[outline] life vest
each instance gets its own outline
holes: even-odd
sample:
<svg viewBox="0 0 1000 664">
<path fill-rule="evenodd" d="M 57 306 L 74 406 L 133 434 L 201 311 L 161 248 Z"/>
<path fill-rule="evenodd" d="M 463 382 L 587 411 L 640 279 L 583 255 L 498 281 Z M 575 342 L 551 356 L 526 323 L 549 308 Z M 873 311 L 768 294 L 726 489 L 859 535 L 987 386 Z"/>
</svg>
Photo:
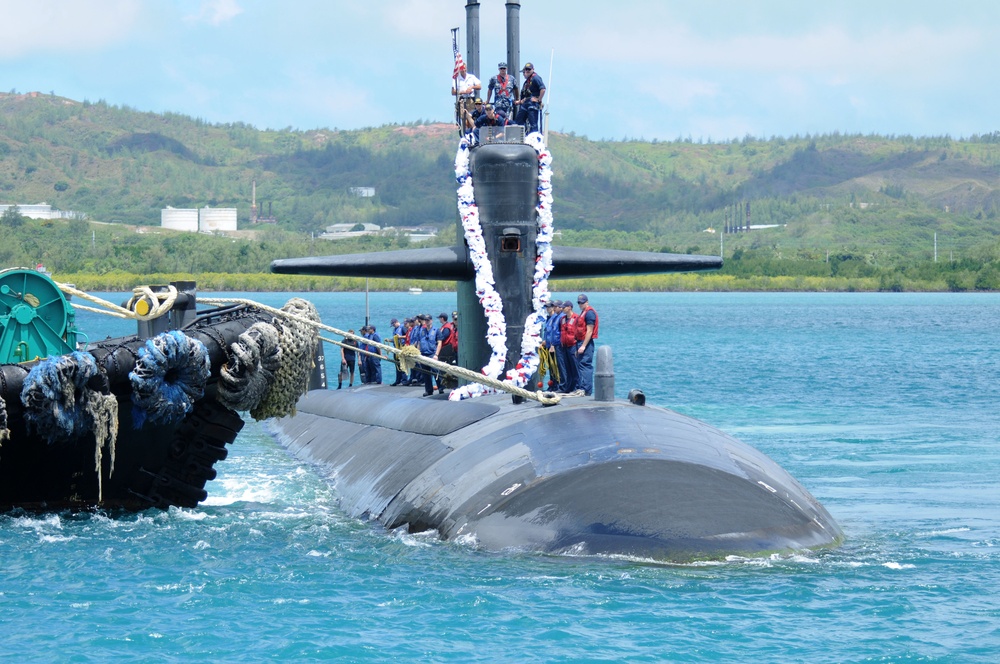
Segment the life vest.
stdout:
<svg viewBox="0 0 1000 664">
<path fill-rule="evenodd" d="M 563 347 L 570 347 L 576 344 L 576 317 L 574 313 L 570 312 L 564 316 L 560 329 L 560 342 Z"/>
<path fill-rule="evenodd" d="M 591 339 L 595 341 L 598 337 L 598 333 L 599 319 L 596 311 L 588 305 L 576 318 L 576 340 L 581 342 L 585 339 L 587 327 L 586 320 L 586 315 L 587 311 L 593 311 L 595 315 L 593 331 Z"/>
<path fill-rule="evenodd" d="M 452 350 L 457 353 L 458 343 L 458 333 L 456 327 L 451 321 L 442 325 L 442 330 L 446 329 L 450 330 L 450 334 L 446 340 L 444 340 L 444 344 L 451 346 Z"/>
</svg>

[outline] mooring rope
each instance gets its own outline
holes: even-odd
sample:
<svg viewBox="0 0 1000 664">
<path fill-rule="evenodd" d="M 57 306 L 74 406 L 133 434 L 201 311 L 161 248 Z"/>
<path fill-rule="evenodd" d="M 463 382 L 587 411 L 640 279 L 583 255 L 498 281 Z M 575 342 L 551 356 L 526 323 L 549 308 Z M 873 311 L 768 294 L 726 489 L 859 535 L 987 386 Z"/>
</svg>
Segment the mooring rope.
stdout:
<svg viewBox="0 0 1000 664">
<path fill-rule="evenodd" d="M 383 350 L 399 359 L 402 370 L 408 371 L 418 363 L 447 374 L 547 405 L 554 405 L 560 403 L 560 397 L 552 392 L 527 390 L 509 381 L 502 381 L 474 371 L 421 356 L 415 347 L 405 346 L 401 349 L 332 327 L 323 323 L 246 298 L 203 298 L 198 300 L 208 305 L 242 304 L 325 331 Z M 168 293 L 155 293 L 147 286 L 134 288 L 132 303 L 141 295 L 161 304 L 152 306 L 150 314 L 142 315 L 96 296 L 91 295 L 68 284 L 56 283 L 63 292 L 97 304 L 104 309 L 97 309 L 73 303 L 75 308 L 125 319 L 149 320 L 169 311 L 164 302 L 169 301 L 171 307 L 178 294 L 172 285 Z M 375 357 L 383 356 L 356 348 L 359 353 Z M 341 342 L 323 338 L 323 340 L 343 346 Z M 165 300 L 160 302 L 161 295 Z"/>
<path fill-rule="evenodd" d="M 245 298 L 201 298 L 202 302 L 209 304 L 243 304 L 256 307 L 264 311 L 324 330 L 346 339 L 351 339 L 367 345 L 382 349 L 398 358 L 403 371 L 409 371 L 417 363 L 469 381 L 504 391 L 520 397 L 537 401 L 545 405 L 554 405 L 560 402 L 560 397 L 552 392 L 530 391 L 509 382 L 495 379 L 465 368 L 452 365 L 421 355 L 415 346 L 406 346 L 401 349 L 379 342 L 303 317 Z M 383 357 L 373 353 L 367 353 L 374 357 Z M 360 354 L 367 352 L 359 349 Z"/>
<path fill-rule="evenodd" d="M 154 292 L 150 286 L 139 286 L 133 289 L 133 294 L 126 307 L 121 306 L 104 299 L 82 291 L 69 284 L 55 282 L 57 286 L 62 292 L 99 305 L 101 309 L 94 308 L 70 302 L 74 308 L 125 319 L 144 320 L 153 320 L 169 312 L 175 303 L 178 293 L 176 287 L 171 285 L 167 286 L 167 292 L 161 293 Z M 140 314 L 132 309 L 137 302 L 143 299 L 149 300 L 150 311 L 145 314 Z"/>
</svg>

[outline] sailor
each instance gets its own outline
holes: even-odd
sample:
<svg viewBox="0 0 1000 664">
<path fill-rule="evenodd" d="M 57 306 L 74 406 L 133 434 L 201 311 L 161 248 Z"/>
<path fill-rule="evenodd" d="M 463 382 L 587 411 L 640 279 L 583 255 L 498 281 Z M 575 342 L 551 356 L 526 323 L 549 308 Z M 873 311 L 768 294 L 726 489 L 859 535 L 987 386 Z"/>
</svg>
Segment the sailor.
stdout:
<svg viewBox="0 0 1000 664">
<path fill-rule="evenodd" d="M 563 375 L 562 387 L 559 391 L 567 394 L 572 393 L 577 389 L 578 377 L 576 346 L 576 317 L 573 311 L 573 306 L 571 300 L 561 302 L 564 316 L 560 323 L 560 350 L 563 356 L 565 371 Z"/>
<path fill-rule="evenodd" d="M 565 355 L 561 353 L 560 328 L 561 321 L 565 315 L 562 310 L 562 302 L 554 300 L 549 303 L 551 313 L 545 324 L 545 346 L 550 358 L 550 375 L 549 388 L 557 391 L 561 391 L 562 384 L 565 379 Z"/>
<path fill-rule="evenodd" d="M 338 374 L 338 379 L 337 390 L 342 389 L 342 383 L 348 372 L 347 363 L 345 359 L 345 352 L 343 346 L 338 346 L 339 356 L 340 361 L 337 376 Z"/>
<path fill-rule="evenodd" d="M 400 349 L 406 344 L 406 328 L 394 317 L 390 322 L 390 329 L 392 336 L 392 341 L 395 348 Z M 391 386 L 397 386 L 407 382 L 407 375 L 401 370 L 398 361 L 395 364 L 395 379 Z"/>
<path fill-rule="evenodd" d="M 471 114 L 472 121 L 474 126 L 478 126 L 477 124 L 479 119 L 485 115 L 485 107 L 484 103 L 482 99 L 477 96 L 474 101 L 474 106 L 473 110 Z"/>
<path fill-rule="evenodd" d="M 343 357 L 348 369 L 349 388 L 353 385 L 357 355 L 356 351 L 359 343 L 353 339 L 345 339 L 343 350 Z M 349 334 L 355 334 L 354 329 L 348 329 Z"/>
<path fill-rule="evenodd" d="M 477 142 L 480 140 L 479 132 L 479 128 L 485 126 L 504 126 L 506 123 L 506 115 L 498 111 L 491 105 L 487 104 L 484 113 L 477 118 L 475 123 L 476 125 L 474 132 Z"/>
<path fill-rule="evenodd" d="M 418 316 L 406 318 L 407 331 L 406 340 L 406 344 L 415 347 L 419 352 L 420 339 L 423 329 Z M 411 386 L 420 385 L 423 377 L 419 370 L 420 365 L 416 364 L 411 370 L 409 375 L 409 379 L 406 384 Z"/>
<path fill-rule="evenodd" d="M 365 355 L 366 365 L 367 383 L 382 384 L 381 365 L 381 351 L 375 345 L 366 345 L 366 349 L 375 356 Z M 381 337 L 377 334 L 375 326 L 369 325 L 367 328 L 367 334 L 363 335 L 368 339 L 377 343 L 381 343 Z"/>
<path fill-rule="evenodd" d="M 481 89 L 481 81 L 473 74 L 468 73 L 466 65 L 463 63 L 460 67 L 458 76 L 452 79 L 451 95 L 457 95 L 462 99 L 471 99 L 475 97 Z"/>
<path fill-rule="evenodd" d="M 486 102 L 488 104 L 493 100 L 494 107 L 506 117 L 510 115 L 514 105 L 515 82 L 512 77 L 508 75 L 507 71 L 508 67 L 506 62 L 500 62 L 498 65 L 498 74 L 490 79 L 488 86 L 488 91 Z"/>
<path fill-rule="evenodd" d="M 516 118 L 516 124 L 525 126 L 525 133 L 539 132 L 539 118 L 542 102 L 546 89 L 541 77 L 534 72 L 533 65 L 529 62 L 523 67 L 524 81 L 521 90 L 520 99 L 515 102 L 518 108 Z"/>
<path fill-rule="evenodd" d="M 457 350 L 458 334 L 453 323 L 449 322 L 447 313 L 442 312 L 438 317 L 440 324 L 436 337 L 437 341 L 434 359 L 450 364 L 454 365 L 457 359 Z M 437 386 L 439 393 L 444 393 L 445 384 L 449 377 L 446 373 L 439 372 L 437 378 Z"/>
<path fill-rule="evenodd" d="M 589 304 L 587 294 L 580 294 L 576 300 L 581 310 L 576 321 L 576 336 L 578 344 L 576 349 L 578 376 L 577 396 L 591 396 L 593 388 L 593 359 L 595 342 L 598 337 L 599 319 L 597 313 Z"/>
<path fill-rule="evenodd" d="M 466 65 L 462 63 L 459 70 L 459 75 L 452 79 L 451 94 L 458 96 L 461 113 L 465 130 L 471 130 L 474 126 L 474 122 L 471 116 L 471 112 L 473 109 L 473 100 L 478 94 L 481 89 L 481 82 L 474 74 L 468 73 Z"/>
<path fill-rule="evenodd" d="M 424 331 L 422 320 L 417 313 L 410 320 L 411 327 L 408 336 L 408 344 L 415 347 L 419 353 L 420 339 Z M 416 364 L 410 371 L 410 385 L 423 385 L 423 375 L 420 371 L 420 365 Z"/>
<path fill-rule="evenodd" d="M 431 357 L 435 356 L 437 345 L 437 331 L 433 326 L 433 322 L 430 314 L 422 314 L 418 317 L 422 324 L 419 349 L 422 356 Z M 422 379 L 424 387 L 424 392 L 423 396 L 432 396 L 434 392 L 433 380 L 435 372 L 429 367 L 421 367 Z"/>
<path fill-rule="evenodd" d="M 368 382 L 367 370 L 368 372 L 367 356 L 363 353 L 359 352 L 357 357 L 357 362 L 359 374 L 359 381 L 362 385 Z M 359 330 L 359 335 L 364 339 L 366 339 L 367 331 L 368 330 L 367 325 L 362 325 Z M 359 351 L 367 351 L 368 347 L 364 340 L 357 342 Z"/>
<path fill-rule="evenodd" d="M 550 300 L 545 306 L 546 318 L 543 324 L 540 336 L 540 347 L 539 354 L 548 367 L 549 372 L 548 388 L 554 388 L 553 379 L 555 375 L 555 369 L 551 366 L 554 359 L 552 352 L 552 347 L 550 343 L 551 329 L 554 319 L 554 301 Z M 542 387 L 545 376 L 540 374 L 538 386 Z"/>
</svg>

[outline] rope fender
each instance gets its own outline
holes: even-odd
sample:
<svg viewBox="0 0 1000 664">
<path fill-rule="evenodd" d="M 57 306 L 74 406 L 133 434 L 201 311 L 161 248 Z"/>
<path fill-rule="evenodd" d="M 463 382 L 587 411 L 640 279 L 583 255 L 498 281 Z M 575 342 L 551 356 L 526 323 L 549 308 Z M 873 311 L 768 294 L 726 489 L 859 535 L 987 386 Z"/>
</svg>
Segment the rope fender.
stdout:
<svg viewBox="0 0 1000 664">
<path fill-rule="evenodd" d="M 110 474 L 114 472 L 116 442 L 118 430 L 118 403 L 110 388 L 106 375 L 101 372 L 94 357 L 87 352 L 75 351 L 70 354 L 51 357 L 41 361 L 32 368 L 25 379 L 21 394 L 21 401 L 25 408 L 25 421 L 29 432 L 33 430 L 46 438 L 49 443 L 79 437 L 92 432 L 95 438 L 94 458 L 98 481 L 98 501 L 102 500 L 102 481 L 101 470 L 104 446 L 108 446 L 110 454 Z"/>
<path fill-rule="evenodd" d="M 292 298 L 280 310 L 280 318 L 275 318 L 272 323 L 278 331 L 281 350 L 281 362 L 269 389 L 257 405 L 249 411 L 251 415 L 257 421 L 273 417 L 282 417 L 295 413 L 295 405 L 300 395 L 306 392 L 310 373 L 314 364 L 314 353 L 318 340 L 317 325 L 321 322 L 315 304 L 301 298 Z"/>
<path fill-rule="evenodd" d="M 151 424 L 173 424 L 181 420 L 192 410 L 194 402 L 203 397 L 207 381 L 210 375 L 210 360 L 207 349 L 203 343 L 187 336 L 182 332 L 172 329 L 148 340 L 138 351 L 138 357 L 134 369 L 128 374 L 132 387 L 133 419 L 135 428 L 141 428 L 147 421 Z"/>
<path fill-rule="evenodd" d="M 108 393 L 106 381 L 101 385 L 103 376 L 93 356 L 80 350 L 68 354 L 50 357 L 37 363 L 30 371 L 24 381 L 21 393 L 21 400 L 25 408 L 25 420 L 31 430 L 43 436 L 51 443 L 87 433 L 92 429 L 94 422 L 90 407 L 95 394 Z"/>
<path fill-rule="evenodd" d="M 217 398 L 226 407 L 239 411 L 248 411 L 256 408 L 267 394 L 282 363 L 282 351 L 279 341 L 279 331 L 269 323 L 257 322 L 238 337 L 237 341 L 231 344 L 228 362 L 222 367 L 219 380 Z"/>
</svg>

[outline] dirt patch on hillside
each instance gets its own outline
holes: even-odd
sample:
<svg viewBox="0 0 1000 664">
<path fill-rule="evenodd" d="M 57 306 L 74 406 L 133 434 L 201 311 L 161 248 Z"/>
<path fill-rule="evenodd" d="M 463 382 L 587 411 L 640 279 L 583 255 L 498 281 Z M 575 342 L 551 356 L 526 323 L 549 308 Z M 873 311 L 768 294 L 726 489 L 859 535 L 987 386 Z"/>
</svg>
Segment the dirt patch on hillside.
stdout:
<svg viewBox="0 0 1000 664">
<path fill-rule="evenodd" d="M 440 137 L 446 137 L 454 133 L 456 129 L 452 124 L 437 123 L 432 124 L 413 126 L 403 126 L 397 127 L 392 131 L 408 136 L 424 136 L 437 138 Z"/>
</svg>

